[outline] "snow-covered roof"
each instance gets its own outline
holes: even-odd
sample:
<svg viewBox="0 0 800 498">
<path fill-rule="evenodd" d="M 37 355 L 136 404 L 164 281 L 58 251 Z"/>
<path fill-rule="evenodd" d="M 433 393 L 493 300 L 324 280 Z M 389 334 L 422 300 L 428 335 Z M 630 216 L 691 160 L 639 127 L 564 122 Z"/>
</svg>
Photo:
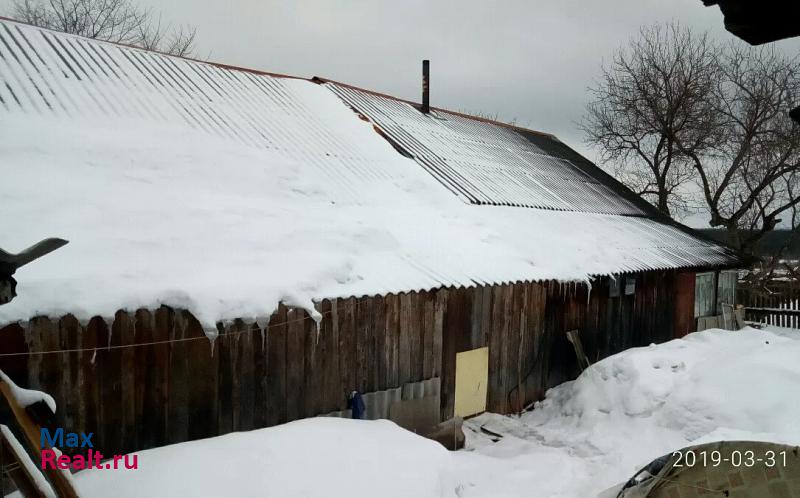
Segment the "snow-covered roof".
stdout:
<svg viewBox="0 0 800 498">
<path fill-rule="evenodd" d="M 46 236 L 60 236 L 72 243 L 19 272 L 18 298 L 0 309 L 0 323 L 44 313 L 111 314 L 118 309 L 165 304 L 188 308 L 208 323 L 224 318 L 268 316 L 278 301 L 309 306 L 312 299 L 530 280 L 586 281 L 591 275 L 684 267 L 726 265 L 736 261 L 726 249 L 656 219 L 571 160 L 528 146 L 511 129 L 451 115 L 447 124 L 409 124 L 416 111 L 408 104 L 393 100 L 389 125 L 380 112 L 352 112 L 338 87 L 173 57 L 0 20 L 0 235 L 0 247 L 14 252 Z M 407 152 L 425 166 L 399 153 L 374 127 L 387 134 L 405 133 Z M 443 177 L 434 170 L 443 161 L 459 173 Z"/>
</svg>

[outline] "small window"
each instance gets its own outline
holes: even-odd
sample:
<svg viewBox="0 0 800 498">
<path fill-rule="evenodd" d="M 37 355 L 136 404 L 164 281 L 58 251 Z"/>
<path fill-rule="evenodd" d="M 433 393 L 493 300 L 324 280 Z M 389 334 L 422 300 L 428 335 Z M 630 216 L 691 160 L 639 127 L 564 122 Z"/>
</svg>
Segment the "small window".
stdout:
<svg viewBox="0 0 800 498">
<path fill-rule="evenodd" d="M 713 316 L 715 312 L 716 299 L 715 272 L 708 272 L 706 273 L 698 273 L 696 276 L 695 301 L 695 317 Z"/>
<path fill-rule="evenodd" d="M 728 270 L 719 272 L 717 295 L 717 314 L 722 314 L 723 305 L 729 305 L 735 307 L 736 303 L 736 287 L 738 276 L 738 272 L 735 270 Z"/>
</svg>

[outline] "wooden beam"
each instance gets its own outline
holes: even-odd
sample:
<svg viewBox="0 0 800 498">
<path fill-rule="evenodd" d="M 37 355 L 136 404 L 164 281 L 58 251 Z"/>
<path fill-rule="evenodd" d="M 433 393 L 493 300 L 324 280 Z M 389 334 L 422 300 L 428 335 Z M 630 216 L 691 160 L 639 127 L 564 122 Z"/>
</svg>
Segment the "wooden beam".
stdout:
<svg viewBox="0 0 800 498">
<path fill-rule="evenodd" d="M 34 455 L 41 455 L 40 436 L 41 427 L 31 419 L 25 408 L 19 404 L 12 392 L 12 388 L 4 379 L 0 378 L 0 392 L 6 400 Z M 59 497 L 68 498 L 78 498 L 78 494 L 73 487 L 68 476 L 64 475 L 65 470 L 61 469 L 44 468 L 44 472 Z"/>
<path fill-rule="evenodd" d="M 4 468 L 18 489 L 25 497 L 48 498 L 56 496 L 47 483 L 47 490 L 36 483 L 44 478 L 8 427 L 0 424 L 0 451 L 2 455 L 1 459 Z"/>
</svg>

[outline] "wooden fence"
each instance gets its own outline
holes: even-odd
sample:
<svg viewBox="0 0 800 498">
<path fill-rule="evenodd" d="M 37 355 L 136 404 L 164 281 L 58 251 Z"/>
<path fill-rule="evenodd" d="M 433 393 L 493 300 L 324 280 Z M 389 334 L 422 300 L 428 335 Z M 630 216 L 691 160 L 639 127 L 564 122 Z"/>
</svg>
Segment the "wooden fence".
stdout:
<svg viewBox="0 0 800 498">
<path fill-rule="evenodd" d="M 487 410 L 506 413 L 542 396 L 547 388 L 574 377 L 580 370 L 565 331 L 578 329 L 586 352 L 592 362 L 628 347 L 658 342 L 680 335 L 675 317 L 691 316 L 692 310 L 676 298 L 678 282 L 694 282 L 673 272 L 654 272 L 637 275 L 635 294 L 610 297 L 608 278 L 593 282 L 591 289 L 583 284 L 523 283 L 321 301 L 317 306 L 323 317 L 318 329 L 305 311 L 280 306 L 266 325 L 238 320 L 218 328 L 218 337 L 210 342 L 198 321 L 189 312 L 162 307 L 156 310 L 118 311 L 112 320 L 95 317 L 83 324 L 70 314 L 56 319 L 41 317 L 0 328 L 0 367 L 20 386 L 47 391 L 58 404 L 57 425 L 72 431 L 94 432 L 100 452 L 120 453 L 262 427 L 344 409 L 349 391 L 372 392 L 439 376 L 441 380 L 441 417 L 453 416 L 455 385 L 455 356 L 459 352 L 488 345 L 490 357 Z"/>
<path fill-rule="evenodd" d="M 737 301 L 745 306 L 746 320 L 782 327 L 793 328 L 800 328 L 800 285 L 778 282 L 769 286 L 769 290 L 749 288 L 740 284 L 737 293 Z"/>
</svg>

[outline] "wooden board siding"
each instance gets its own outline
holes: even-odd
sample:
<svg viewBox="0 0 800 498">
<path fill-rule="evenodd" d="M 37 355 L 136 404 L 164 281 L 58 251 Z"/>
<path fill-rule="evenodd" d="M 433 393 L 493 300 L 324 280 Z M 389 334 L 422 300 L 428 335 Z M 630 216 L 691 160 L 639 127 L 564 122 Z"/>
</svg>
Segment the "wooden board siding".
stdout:
<svg viewBox="0 0 800 498">
<path fill-rule="evenodd" d="M 678 272 L 675 276 L 675 294 L 674 323 L 675 327 L 674 334 L 675 337 L 682 337 L 687 334 L 696 330 L 694 315 L 695 289 L 695 282 L 696 274 L 693 272 Z"/>
<path fill-rule="evenodd" d="M 112 454 L 278 424 L 345 408 L 349 391 L 367 392 L 391 388 L 437 376 L 441 378 L 441 417 L 451 418 L 454 406 L 456 353 L 482 347 L 489 347 L 488 410 L 507 414 L 543 397 L 546 389 L 578 375 L 574 351 L 565 334 L 577 328 L 591 362 L 625 348 L 670 339 L 677 332 L 684 313 L 691 321 L 692 309 L 677 305 L 676 287 L 688 281 L 686 275 L 662 272 L 638 275 L 635 295 L 609 298 L 609 279 L 599 279 L 591 284 L 525 283 L 320 301 L 317 307 L 324 317 L 318 327 L 305 311 L 280 306 L 265 325 L 241 320 L 218 326 L 218 337 L 209 341 L 199 322 L 189 312 L 167 308 L 118 313 L 111 319 L 96 317 L 84 324 L 69 315 L 56 319 L 42 317 L 0 329 L 0 353 L 33 352 L 29 355 L 0 358 L 0 367 L 19 385 L 51 393 L 58 404 L 57 423 L 72 430 L 94 432 L 99 451 Z M 51 354 L 35 352 L 79 348 L 87 351 Z M 139 343 L 137 347 L 115 348 L 122 345 Z"/>
</svg>

